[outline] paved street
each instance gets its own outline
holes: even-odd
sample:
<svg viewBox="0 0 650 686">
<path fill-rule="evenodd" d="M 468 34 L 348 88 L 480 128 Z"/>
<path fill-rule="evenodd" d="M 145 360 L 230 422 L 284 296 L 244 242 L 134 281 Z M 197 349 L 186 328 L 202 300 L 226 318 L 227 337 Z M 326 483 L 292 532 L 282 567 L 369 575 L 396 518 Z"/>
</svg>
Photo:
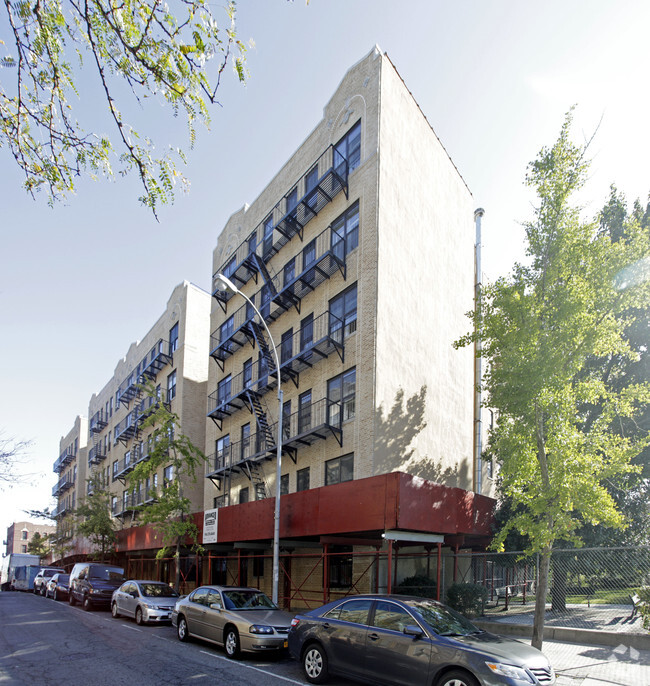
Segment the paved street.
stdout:
<svg viewBox="0 0 650 686">
<path fill-rule="evenodd" d="M 234 685 L 276 686 L 280 684 L 305 684 L 301 666 L 286 656 L 271 657 L 254 655 L 241 662 L 229 661 L 221 648 L 197 641 L 185 644 L 178 641 L 174 628 L 168 625 L 137 627 L 133 621 L 122 618 L 115 621 L 107 611 L 86 612 L 81 609 L 26 593 L 0 593 L 0 685 L 5 686 L 64 686 L 69 683 L 91 686 L 159 686 L 163 684 L 203 684 L 226 683 Z M 638 651 L 624 646 L 610 647 L 545 640 L 544 650 L 558 673 L 557 686 L 650 686 L 650 651 Z M 353 686 L 351 681 L 331 679 L 330 686 Z"/>
<path fill-rule="evenodd" d="M 185 645 L 176 638 L 175 629 L 168 625 L 138 627 L 132 620 L 112 618 L 108 611 L 85 612 L 81 608 L 26 593 L 0 593 L 0 683 L 4 686 L 60 686 L 70 683 L 92 686 L 159 686 L 163 684 L 202 684 L 227 683 L 233 686 L 242 685 L 276 686 L 282 683 L 304 684 L 301 666 L 287 657 L 254 656 L 241 662 L 234 662 L 226 658 L 222 649 L 196 640 Z M 339 681 L 330 683 L 346 686 L 351 682 Z"/>
</svg>

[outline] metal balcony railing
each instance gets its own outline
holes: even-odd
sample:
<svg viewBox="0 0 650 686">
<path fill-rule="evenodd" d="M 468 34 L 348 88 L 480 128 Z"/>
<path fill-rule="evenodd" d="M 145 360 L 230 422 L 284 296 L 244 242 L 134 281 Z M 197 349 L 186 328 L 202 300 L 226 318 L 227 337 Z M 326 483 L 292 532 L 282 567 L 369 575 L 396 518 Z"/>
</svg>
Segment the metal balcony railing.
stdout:
<svg viewBox="0 0 650 686">
<path fill-rule="evenodd" d="M 122 459 L 118 463 L 117 468 L 114 467 L 112 477 L 113 481 L 124 478 L 130 471 L 132 471 L 138 461 L 138 457 L 139 453 L 138 446 L 135 446 L 132 450 L 128 451 Z"/>
<path fill-rule="evenodd" d="M 118 401 L 128 407 L 131 401 L 141 393 L 142 387 L 147 380 L 154 380 L 159 371 L 164 368 L 167 364 L 173 364 L 173 356 L 169 350 L 169 343 L 163 339 L 159 339 L 156 343 L 136 367 L 121 384 L 118 389 L 117 394 Z"/>
<path fill-rule="evenodd" d="M 108 424 L 108 418 L 105 414 L 104 409 L 99 409 L 91 418 L 89 424 L 89 429 L 91 433 L 98 433 L 102 431 Z"/>
<path fill-rule="evenodd" d="M 129 440 L 134 437 L 137 431 L 138 420 L 138 413 L 136 409 L 130 411 L 124 419 L 115 426 L 114 433 L 114 443 L 121 442 L 125 444 Z"/>
<path fill-rule="evenodd" d="M 59 457 L 55 462 L 53 466 L 53 470 L 55 473 L 59 473 L 70 463 L 76 458 L 76 453 L 72 449 L 68 448 L 63 451 Z"/>
<path fill-rule="evenodd" d="M 233 293 L 217 291 L 215 282 L 217 274 L 222 273 L 232 280 L 235 285 L 241 286 L 248 282 L 260 269 L 260 264 L 265 263 L 274 255 L 296 234 L 302 235 L 303 227 L 342 190 L 347 194 L 348 162 L 331 144 L 317 160 L 277 204 L 249 236 L 220 267 L 213 277 L 213 296 L 221 303 L 226 304 Z"/>
<path fill-rule="evenodd" d="M 68 490 L 72 486 L 74 485 L 74 480 L 69 473 L 62 477 L 52 489 L 52 496 L 56 497 Z"/>
<path fill-rule="evenodd" d="M 282 341 L 278 352 L 280 356 L 280 374 L 282 381 L 297 379 L 297 374 L 306 369 L 310 368 L 334 352 L 338 353 L 343 362 L 344 354 L 343 322 L 333 314 L 325 312 L 288 338 Z M 269 370 L 267 364 L 260 364 L 259 359 L 247 369 L 232 377 L 229 384 L 224 384 L 208 397 L 208 417 L 218 421 L 246 406 L 250 407 L 250 393 L 261 395 L 278 384 L 274 368 Z"/>
<path fill-rule="evenodd" d="M 100 441 L 89 450 L 88 457 L 88 465 L 90 466 L 94 464 L 97 464 L 106 458 L 106 449 L 102 441 Z"/>
<path fill-rule="evenodd" d="M 342 421 L 341 404 L 324 398 L 307 405 L 282 419 L 282 438 L 283 450 L 295 457 L 295 453 L 300 446 L 310 445 L 318 440 L 324 440 L 331 434 L 342 444 Z M 212 454 L 206 460 L 206 478 L 219 479 L 227 473 L 244 471 L 246 462 L 273 458 L 277 450 L 277 422 L 269 427 L 269 432 L 259 431 L 247 438 L 231 444 L 222 450 Z"/>
</svg>

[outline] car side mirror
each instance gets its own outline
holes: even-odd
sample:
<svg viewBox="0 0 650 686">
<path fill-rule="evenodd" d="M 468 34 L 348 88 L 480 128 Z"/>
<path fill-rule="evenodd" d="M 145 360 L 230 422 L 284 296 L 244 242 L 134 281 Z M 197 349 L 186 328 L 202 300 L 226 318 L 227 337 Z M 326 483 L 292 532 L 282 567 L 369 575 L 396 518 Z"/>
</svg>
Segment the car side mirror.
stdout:
<svg viewBox="0 0 650 686">
<path fill-rule="evenodd" d="M 216 603 L 212 603 L 209 605 L 210 609 L 221 611 L 222 609 L 221 605 L 220 605 Z"/>
<path fill-rule="evenodd" d="M 133 591 L 129 594 L 135 599 L 139 598 L 138 597 L 138 595 L 137 591 Z"/>
<path fill-rule="evenodd" d="M 408 625 L 403 628 L 403 634 L 412 636 L 415 638 L 420 638 L 424 636 L 424 631 L 417 625 Z"/>
</svg>

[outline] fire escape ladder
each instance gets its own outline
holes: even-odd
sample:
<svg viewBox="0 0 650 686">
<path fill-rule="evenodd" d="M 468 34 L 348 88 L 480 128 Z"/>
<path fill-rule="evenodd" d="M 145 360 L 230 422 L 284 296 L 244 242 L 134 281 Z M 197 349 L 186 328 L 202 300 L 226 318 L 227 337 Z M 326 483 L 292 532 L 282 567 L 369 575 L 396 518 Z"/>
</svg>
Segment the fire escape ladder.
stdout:
<svg viewBox="0 0 650 686">
<path fill-rule="evenodd" d="M 274 281 L 273 277 L 269 271 L 264 261 L 260 256 L 255 253 L 252 256 L 258 270 L 262 275 L 264 279 L 266 285 L 268 286 L 271 299 L 277 295 L 277 290 Z"/>
<path fill-rule="evenodd" d="M 253 334 L 254 339 L 265 361 L 267 374 L 272 374 L 275 367 L 274 359 L 264 334 L 262 325 L 258 324 L 255 320 L 251 320 L 250 324 L 250 328 Z"/>
<path fill-rule="evenodd" d="M 269 498 L 269 491 L 265 479 L 263 467 L 258 461 L 251 460 L 246 463 L 244 471 L 249 478 L 252 484 L 254 485 L 256 497 L 259 497 L 260 490 L 264 498 Z M 257 488 L 261 485 L 261 489 Z"/>
<path fill-rule="evenodd" d="M 247 396 L 252 410 L 256 417 L 256 423 L 259 431 L 263 436 L 266 445 L 269 449 L 275 445 L 275 440 L 270 426 L 268 422 L 268 410 L 262 402 L 259 396 L 253 392 L 248 391 Z"/>
</svg>

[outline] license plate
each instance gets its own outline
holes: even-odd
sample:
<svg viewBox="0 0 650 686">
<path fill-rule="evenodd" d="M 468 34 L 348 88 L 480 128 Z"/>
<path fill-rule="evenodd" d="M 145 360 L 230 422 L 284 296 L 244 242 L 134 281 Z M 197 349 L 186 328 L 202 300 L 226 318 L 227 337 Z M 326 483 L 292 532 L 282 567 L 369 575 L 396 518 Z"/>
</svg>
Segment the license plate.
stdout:
<svg viewBox="0 0 650 686">
<path fill-rule="evenodd" d="M 286 639 L 283 643 L 283 648 L 288 648 L 288 642 Z"/>
</svg>

